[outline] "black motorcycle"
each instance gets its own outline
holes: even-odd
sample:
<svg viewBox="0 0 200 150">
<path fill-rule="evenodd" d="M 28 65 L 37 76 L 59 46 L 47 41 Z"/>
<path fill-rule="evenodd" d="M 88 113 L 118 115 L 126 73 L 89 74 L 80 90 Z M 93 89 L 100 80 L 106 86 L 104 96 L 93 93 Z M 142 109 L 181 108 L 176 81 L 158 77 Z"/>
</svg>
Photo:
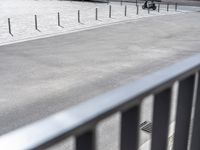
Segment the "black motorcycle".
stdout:
<svg viewBox="0 0 200 150">
<path fill-rule="evenodd" d="M 151 0 L 147 0 L 147 2 L 146 0 L 143 6 L 142 4 L 142 8 L 145 9 L 151 9 L 156 10 L 157 7 L 155 3 L 153 3 L 155 2 Z"/>
</svg>

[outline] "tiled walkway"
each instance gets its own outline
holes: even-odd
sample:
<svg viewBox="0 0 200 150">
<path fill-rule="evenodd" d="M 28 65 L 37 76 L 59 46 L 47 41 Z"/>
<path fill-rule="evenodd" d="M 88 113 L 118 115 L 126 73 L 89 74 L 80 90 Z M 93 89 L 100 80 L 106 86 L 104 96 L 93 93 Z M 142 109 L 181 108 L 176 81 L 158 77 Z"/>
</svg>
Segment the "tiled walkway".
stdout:
<svg viewBox="0 0 200 150">
<path fill-rule="evenodd" d="M 122 21 L 125 21 L 133 19 L 138 19 L 146 17 L 151 17 L 163 15 L 168 15 L 186 12 L 189 12 L 185 10 L 181 10 L 175 11 L 174 6 L 171 5 L 168 12 L 165 5 L 161 5 L 160 12 L 156 11 L 150 11 L 150 14 L 148 14 L 148 11 L 141 8 L 141 4 L 139 7 L 139 14 L 137 15 L 137 8 L 135 4 L 131 3 L 125 3 L 121 4 L 116 2 L 113 2 L 108 5 L 107 3 L 99 3 L 79 2 L 75 2 L 65 1 L 62 6 L 59 2 L 55 4 L 59 6 L 54 6 L 54 2 L 51 6 L 48 2 L 41 6 L 32 6 L 37 10 L 32 9 L 26 13 L 20 12 L 17 14 L 8 13 L 7 15 L 0 14 L 0 45 L 7 43 L 14 42 L 22 40 L 27 40 L 33 38 L 37 38 L 47 36 L 51 36 L 56 34 L 60 34 L 67 33 L 78 30 L 83 30 L 87 28 L 96 27 L 110 24 Z M 13 35 L 12 37 L 9 33 L 7 17 L 11 19 L 11 31 Z M 35 13 L 37 16 L 38 30 L 35 30 L 35 26 L 34 17 Z M 109 5 L 112 5 L 111 12 L 111 18 L 109 18 Z M 58 26 L 58 11 L 60 14 L 60 22 L 61 26 Z M 98 11 L 98 20 L 94 17 L 96 16 L 95 11 L 97 7 Z M 78 23 L 78 10 L 80 10 L 80 23 Z M 127 7 L 127 16 L 125 16 L 125 4 Z"/>
</svg>

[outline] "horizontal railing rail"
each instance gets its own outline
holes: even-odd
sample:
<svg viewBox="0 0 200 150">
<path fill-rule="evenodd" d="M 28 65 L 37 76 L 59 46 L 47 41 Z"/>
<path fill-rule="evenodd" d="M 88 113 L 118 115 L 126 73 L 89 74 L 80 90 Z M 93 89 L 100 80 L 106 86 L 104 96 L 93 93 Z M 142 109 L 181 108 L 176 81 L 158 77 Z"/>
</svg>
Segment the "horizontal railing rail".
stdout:
<svg viewBox="0 0 200 150">
<path fill-rule="evenodd" d="M 37 149 L 41 149 L 49 147 L 71 136 L 74 136 L 76 140 L 75 144 L 76 146 L 76 150 L 95 150 L 96 148 L 95 129 L 98 123 L 104 119 L 115 113 L 120 112 L 121 116 L 121 121 L 120 150 L 134 150 L 138 149 L 139 120 L 141 103 L 146 96 L 152 95 L 154 96 L 153 117 L 151 148 L 153 150 L 167 150 L 167 144 L 169 123 L 171 104 L 172 87 L 176 81 L 179 85 L 178 92 L 178 100 L 176 116 L 176 123 L 174 137 L 174 150 L 187 150 L 191 120 L 191 113 L 194 108 L 195 110 L 194 116 L 192 120 L 193 122 L 192 135 L 190 140 L 191 144 L 191 150 L 199 150 L 200 146 L 198 141 L 200 137 L 200 79 L 199 75 L 200 71 L 200 56 L 199 54 L 174 65 L 147 76 L 142 79 L 125 86 L 121 87 L 80 104 L 76 106 L 53 115 L 47 118 L 21 128 L 1 136 L 0 139 L 0 149 L 12 150 Z M 192 106 L 194 98 L 196 103 L 195 108 Z"/>
</svg>

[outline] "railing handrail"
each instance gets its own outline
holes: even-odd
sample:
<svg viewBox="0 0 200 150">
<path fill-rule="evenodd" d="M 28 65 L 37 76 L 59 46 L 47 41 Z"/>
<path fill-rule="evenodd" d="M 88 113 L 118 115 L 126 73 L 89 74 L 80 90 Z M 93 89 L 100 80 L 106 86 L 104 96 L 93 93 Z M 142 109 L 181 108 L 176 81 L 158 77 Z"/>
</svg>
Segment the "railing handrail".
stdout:
<svg viewBox="0 0 200 150">
<path fill-rule="evenodd" d="M 91 128 L 97 124 L 101 120 L 113 114 L 126 108 L 131 107 L 140 103 L 144 97 L 150 94 L 155 93 L 172 85 L 175 81 L 180 80 L 189 75 L 199 70 L 200 70 L 200 53 L 183 61 L 152 74 L 147 76 L 140 80 L 127 85 L 116 89 L 112 91 L 97 97 L 89 100 L 71 108 L 55 114 L 45 119 L 36 122 L 11 132 L 4 135 L 0 137 L 0 149 L 16 149 L 14 150 L 23 149 L 33 149 L 36 147 L 47 145 L 52 145 L 59 141 L 64 139 L 70 136 L 79 134 L 89 128 Z"/>
</svg>

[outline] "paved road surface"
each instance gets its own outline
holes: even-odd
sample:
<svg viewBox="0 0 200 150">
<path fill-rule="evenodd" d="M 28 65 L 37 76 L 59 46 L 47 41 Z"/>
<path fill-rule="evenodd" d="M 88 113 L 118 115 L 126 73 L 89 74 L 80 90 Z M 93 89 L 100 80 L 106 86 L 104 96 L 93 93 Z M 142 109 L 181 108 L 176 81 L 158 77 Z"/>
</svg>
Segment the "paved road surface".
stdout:
<svg viewBox="0 0 200 150">
<path fill-rule="evenodd" d="M 200 18 L 200 13 L 189 13 L 140 19 L 140 20 L 128 22 L 106 27 L 53 37 L 8 45 L 0 47 L 0 135 L 20 126 L 45 117 L 51 114 L 71 106 L 107 91 L 143 77 L 148 74 L 190 56 L 200 52 Z M 108 135 L 107 132 L 114 128 L 112 123 L 119 119 L 116 117 L 110 122 L 104 124 L 102 130 L 105 130 L 104 139 L 107 144 L 107 148 L 113 149 L 118 145 L 108 142 L 109 136 L 115 137 L 116 133 L 112 132 Z M 144 119 L 149 119 L 150 113 L 148 107 L 145 108 L 146 115 L 143 112 Z M 147 102 L 147 106 L 152 102 Z"/>
</svg>

